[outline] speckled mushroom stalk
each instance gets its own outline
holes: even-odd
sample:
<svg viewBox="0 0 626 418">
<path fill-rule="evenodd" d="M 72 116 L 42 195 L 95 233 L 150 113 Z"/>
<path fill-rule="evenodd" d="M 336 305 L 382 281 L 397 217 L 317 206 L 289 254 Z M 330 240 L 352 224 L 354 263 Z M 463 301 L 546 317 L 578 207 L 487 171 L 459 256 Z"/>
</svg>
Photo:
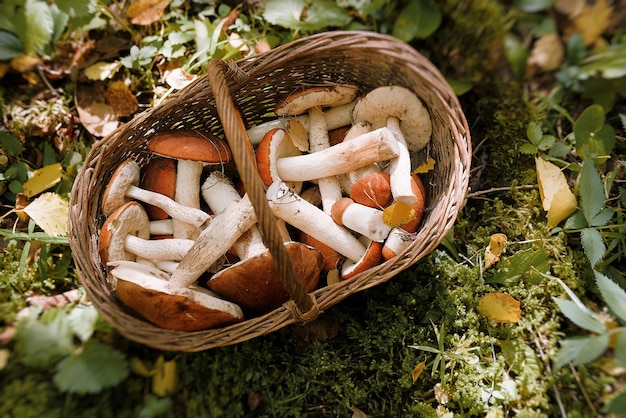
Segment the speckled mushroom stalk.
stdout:
<svg viewBox="0 0 626 418">
<path fill-rule="evenodd" d="M 129 159 L 120 164 L 113 174 L 103 194 L 101 206 L 104 215 L 108 216 L 125 203 L 131 200 L 137 200 L 161 208 L 171 216 L 198 227 L 210 220 L 210 215 L 199 209 L 192 208 L 179 204 L 174 200 L 164 195 L 137 187 L 139 181 L 140 171 L 139 165 L 133 160 Z"/>
</svg>

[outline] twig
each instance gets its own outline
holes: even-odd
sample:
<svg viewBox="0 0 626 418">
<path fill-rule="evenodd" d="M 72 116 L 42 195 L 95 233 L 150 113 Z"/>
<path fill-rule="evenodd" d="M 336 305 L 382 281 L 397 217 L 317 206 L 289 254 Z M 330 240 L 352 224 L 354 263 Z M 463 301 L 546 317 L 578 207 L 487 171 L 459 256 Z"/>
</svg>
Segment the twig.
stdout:
<svg viewBox="0 0 626 418">
<path fill-rule="evenodd" d="M 576 369 L 570 361 L 569 365 L 570 369 L 571 370 L 576 381 L 582 393 L 585 400 L 596 416 L 597 412 L 597 411 L 589 397 L 589 396 L 582 383 L 576 370 Z"/>
<path fill-rule="evenodd" d="M 538 185 L 519 185 L 521 186 L 499 187 L 473 192 L 468 194 L 467 197 L 469 199 L 488 194 L 499 192 L 503 192 L 514 190 L 523 190 L 534 189 L 538 188 Z"/>
</svg>

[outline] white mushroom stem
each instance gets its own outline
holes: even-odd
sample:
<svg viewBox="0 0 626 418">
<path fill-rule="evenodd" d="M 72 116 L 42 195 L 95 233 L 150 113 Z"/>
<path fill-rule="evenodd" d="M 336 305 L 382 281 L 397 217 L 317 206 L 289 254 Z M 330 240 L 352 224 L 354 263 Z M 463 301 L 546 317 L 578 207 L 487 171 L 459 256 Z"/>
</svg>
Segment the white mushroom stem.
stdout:
<svg viewBox="0 0 626 418">
<path fill-rule="evenodd" d="M 393 228 L 383 246 L 382 255 L 385 260 L 391 259 L 392 258 L 399 254 L 403 254 L 406 250 L 415 240 L 417 235 L 413 233 L 409 233 L 400 227 Z"/>
<path fill-rule="evenodd" d="M 251 142 L 255 146 L 259 144 L 265 134 L 271 129 L 278 128 L 287 129 L 291 120 L 296 120 L 303 126 L 305 130 L 309 131 L 309 115 L 299 115 L 294 117 L 286 117 L 277 119 L 259 124 L 250 128 L 247 132 Z M 354 101 L 346 104 L 330 108 L 324 112 L 324 117 L 328 129 L 330 130 L 338 128 L 342 126 L 349 125 L 352 121 L 352 113 L 355 103 Z"/>
<path fill-rule="evenodd" d="M 358 261 L 365 252 L 366 248 L 346 229 L 336 224 L 331 217 L 315 206 L 309 203 L 293 192 L 283 182 L 275 182 L 267 189 L 267 197 L 271 208 L 274 215 L 333 249 L 349 259 Z"/>
<path fill-rule="evenodd" d="M 181 260 L 193 245 L 195 241 L 184 239 L 175 239 L 175 238 L 159 240 L 146 240 L 133 235 L 128 235 L 125 239 L 125 250 L 128 252 L 149 260 Z"/>
<path fill-rule="evenodd" d="M 177 168 L 175 201 L 182 205 L 199 210 L 200 206 L 200 185 L 203 168 L 203 163 L 189 160 L 178 160 Z M 180 220 L 174 219 L 173 224 L 175 238 L 180 238 L 195 239 L 199 233 L 198 227 L 194 225 Z"/>
<path fill-rule="evenodd" d="M 150 235 L 172 235 L 173 233 L 172 219 L 164 219 L 158 220 L 150 221 Z"/>
<path fill-rule="evenodd" d="M 349 198 L 342 198 L 333 206 L 332 217 L 337 223 L 368 238 L 373 241 L 382 242 L 387 238 L 391 229 L 383 220 L 383 211 L 354 202 Z"/>
<path fill-rule="evenodd" d="M 284 181 L 307 181 L 342 174 L 368 165 L 380 161 L 390 160 L 397 157 L 399 153 L 398 142 L 389 128 L 383 127 L 360 136 L 349 141 L 340 143 L 318 152 L 297 156 L 278 158 L 277 163 L 278 176 Z"/>
<path fill-rule="evenodd" d="M 381 171 L 378 165 L 374 163 L 368 165 L 340 175 L 339 178 L 342 188 L 346 194 L 350 194 L 352 185 L 362 177 L 368 174 Z M 371 131 L 371 124 L 366 121 L 360 121 L 354 123 L 350 128 L 342 141 L 349 141 Z"/>
<path fill-rule="evenodd" d="M 330 146 L 328 135 L 328 129 L 324 118 L 324 114 L 319 106 L 309 109 L 310 126 L 309 141 L 309 148 L 312 153 L 316 153 L 329 148 Z M 320 192 L 322 204 L 322 209 L 325 213 L 330 214 L 333 204 L 342 197 L 342 192 L 339 180 L 336 176 L 332 175 L 318 179 L 318 185 Z"/>
<path fill-rule="evenodd" d="M 392 116 L 387 119 L 387 126 L 393 133 L 398 143 L 398 148 L 399 152 L 398 156 L 390 161 L 389 171 L 390 177 L 390 184 L 391 192 L 395 202 L 402 202 L 412 206 L 416 202 L 417 198 L 412 190 L 411 181 L 411 159 L 407 143 L 400 128 L 400 120 L 396 117 Z"/>
<path fill-rule="evenodd" d="M 174 286 L 187 287 L 191 285 L 223 255 L 230 249 L 240 236 L 258 221 L 253 206 L 246 194 L 240 201 L 231 203 L 219 214 L 214 217 L 208 227 L 201 232 L 194 244 L 181 261 L 178 267 L 172 274 L 170 281 Z"/>
<path fill-rule="evenodd" d="M 239 202 L 241 198 L 231 180 L 225 175 L 220 172 L 212 172 L 206 179 L 201 188 L 201 192 L 204 199 L 214 213 L 219 214 L 223 212 L 231 202 Z M 265 245 L 261 233 L 255 224 L 245 232 L 242 235 L 233 245 L 233 249 L 240 259 L 244 260 L 261 253 L 268 249 Z"/>
</svg>

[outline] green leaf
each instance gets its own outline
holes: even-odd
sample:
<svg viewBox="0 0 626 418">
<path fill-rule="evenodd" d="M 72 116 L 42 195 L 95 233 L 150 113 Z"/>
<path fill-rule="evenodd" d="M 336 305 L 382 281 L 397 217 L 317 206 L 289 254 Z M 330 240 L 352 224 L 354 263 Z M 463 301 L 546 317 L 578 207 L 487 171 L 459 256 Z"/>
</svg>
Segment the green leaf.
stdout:
<svg viewBox="0 0 626 418">
<path fill-rule="evenodd" d="M 127 362 L 123 354 L 112 347 L 95 339 L 89 339 L 78 354 L 66 357 L 57 364 L 53 381 L 61 391 L 82 394 L 99 392 L 108 387 L 115 386 L 128 376 L 129 370 Z"/>
<path fill-rule="evenodd" d="M 520 146 L 519 151 L 524 154 L 530 155 L 537 154 L 539 150 L 538 150 L 537 146 L 534 145 L 529 143 L 525 143 Z"/>
<path fill-rule="evenodd" d="M 345 9 L 340 8 L 334 1 L 329 0 L 317 1 L 306 7 L 304 0 L 268 0 L 265 5 L 265 9 L 263 13 L 263 18 L 272 24 L 298 31 L 316 31 L 331 26 L 341 26 L 346 25 L 352 20 Z"/>
<path fill-rule="evenodd" d="M 614 208 L 608 207 L 603 209 L 593 218 L 590 226 L 593 227 L 606 226 L 613 217 L 615 213 Z"/>
<path fill-rule="evenodd" d="M 548 271 L 548 256 L 544 249 L 531 249 L 519 251 L 511 256 L 500 260 L 498 264 L 498 268 L 492 277 L 486 280 L 486 283 L 497 283 L 505 285 L 512 285 L 518 279 L 523 276 L 532 283 L 538 282 L 542 277 L 536 273 L 544 273 Z"/>
<path fill-rule="evenodd" d="M 535 375 L 541 375 L 543 367 L 541 363 L 532 348 L 527 345 L 522 339 L 512 340 L 498 341 L 498 345 L 501 347 L 506 363 L 515 373 L 520 374 L 526 370 L 530 369 Z"/>
<path fill-rule="evenodd" d="M 530 122 L 527 127 L 526 133 L 527 137 L 532 144 L 537 145 L 541 142 L 543 136 L 543 132 L 540 124 L 536 122 Z"/>
<path fill-rule="evenodd" d="M 578 326 L 589 331 L 600 334 L 606 332 L 606 328 L 603 322 L 598 318 L 596 314 L 587 308 L 578 300 L 577 302 L 554 297 L 553 299 L 563 314 L 571 321 Z"/>
<path fill-rule="evenodd" d="M 172 399 L 169 397 L 164 398 L 160 398 L 152 394 L 148 394 L 145 398 L 143 406 L 142 406 L 138 416 L 140 418 L 151 418 L 165 415 L 169 411 L 171 410 L 172 404 Z"/>
<path fill-rule="evenodd" d="M 469 91 L 473 88 L 473 84 L 471 81 L 465 80 L 448 78 L 447 81 L 449 85 L 457 96 L 461 96 Z"/>
<path fill-rule="evenodd" d="M 584 251 L 588 258 L 592 267 L 594 267 L 604 256 L 606 252 L 606 247 L 603 240 L 601 233 L 596 229 L 590 228 L 586 228 L 581 231 L 581 241 Z"/>
<path fill-rule="evenodd" d="M 78 304 L 68 314 L 68 320 L 73 333 L 83 342 L 87 341 L 93 334 L 99 315 L 97 311 L 93 305 L 83 304 Z"/>
<path fill-rule="evenodd" d="M 611 79 L 620 78 L 626 76 L 626 45 L 620 44 L 614 44 L 594 51 L 581 62 L 581 72 L 584 76 L 589 77 L 599 75 L 606 79 Z"/>
<path fill-rule="evenodd" d="M 580 229 L 585 228 L 589 226 L 582 211 L 578 210 L 572 214 L 566 221 L 564 225 L 564 229 Z"/>
<path fill-rule="evenodd" d="M 626 413 L 626 390 L 622 390 L 621 392 L 609 399 L 601 411 L 606 414 L 618 414 L 622 415 Z"/>
<path fill-rule="evenodd" d="M 626 328 L 623 327 L 616 330 L 617 336 L 616 344 L 614 348 L 614 352 L 618 365 L 622 366 L 626 365 Z"/>
<path fill-rule="evenodd" d="M 546 10 L 553 6 L 555 0 L 516 0 L 512 3 L 514 7 L 529 13 L 533 13 L 541 11 Z"/>
<path fill-rule="evenodd" d="M 598 105 L 591 105 L 585 109 L 574 123 L 573 130 L 578 145 L 578 141 L 586 141 L 590 139 L 591 134 L 599 131 L 604 126 L 605 118 L 605 113 L 602 107 Z"/>
<path fill-rule="evenodd" d="M 80 1 L 70 0 L 55 0 L 55 3 L 60 10 L 69 16 L 74 18 L 79 17 L 91 15 L 95 13 L 97 9 L 97 0 L 84 0 Z"/>
<path fill-rule="evenodd" d="M 609 343 L 609 337 L 606 333 L 602 335 L 587 337 L 574 337 L 561 341 L 561 348 L 557 354 L 555 361 L 554 367 L 555 371 L 570 362 L 575 366 L 588 363 L 594 360 L 603 354 L 607 350 Z"/>
<path fill-rule="evenodd" d="M 316 1 L 311 4 L 307 11 L 306 18 L 306 22 L 320 29 L 328 27 L 341 27 L 350 23 L 352 19 L 346 10 L 337 5 L 334 0 L 322 0 L 320 1 Z"/>
<path fill-rule="evenodd" d="M 54 29 L 54 21 L 50 7 L 46 2 L 37 0 L 26 0 L 24 11 L 24 25 L 21 29 L 19 35 L 24 45 L 25 53 L 32 55 L 39 51 L 50 42 Z"/>
<path fill-rule="evenodd" d="M 530 54 L 528 48 L 521 39 L 510 32 L 506 32 L 504 40 L 504 50 L 505 56 L 517 78 L 522 78 L 525 74 L 528 58 Z"/>
<path fill-rule="evenodd" d="M 24 53 L 24 47 L 22 43 L 18 37 L 14 34 L 9 32 L 4 31 L 0 31 L 0 61 L 7 61 Z"/>
<path fill-rule="evenodd" d="M 68 321 L 62 310 L 56 309 L 47 310 L 40 318 L 38 316 L 40 309 L 30 308 L 27 315 L 20 318 L 17 323 L 16 337 L 16 350 L 22 363 L 35 367 L 49 367 L 63 357 L 71 353 L 74 347 L 73 340 L 73 335 Z"/>
<path fill-rule="evenodd" d="M 424 0 L 413 0 L 403 8 L 396 20 L 392 31 L 392 35 L 397 38 L 406 42 L 409 42 L 415 39 L 424 39 L 431 35 L 441 24 L 442 14 L 440 10 L 430 5 L 428 1 Z"/>
<path fill-rule="evenodd" d="M 4 131 L 0 131 L 0 146 L 6 151 L 8 155 L 12 157 L 16 157 L 20 155 L 23 151 L 23 146 L 20 140 L 8 132 Z"/>
<path fill-rule="evenodd" d="M 590 226 L 594 218 L 605 207 L 605 197 L 604 188 L 599 174 L 592 160 L 584 160 L 581 170 L 579 184 L 579 189 L 580 203 L 582 211 L 588 224 Z"/>
<path fill-rule="evenodd" d="M 616 283 L 603 274 L 595 271 L 596 283 L 605 302 L 610 310 L 619 318 L 626 323 L 626 291 L 623 289 Z"/>
</svg>

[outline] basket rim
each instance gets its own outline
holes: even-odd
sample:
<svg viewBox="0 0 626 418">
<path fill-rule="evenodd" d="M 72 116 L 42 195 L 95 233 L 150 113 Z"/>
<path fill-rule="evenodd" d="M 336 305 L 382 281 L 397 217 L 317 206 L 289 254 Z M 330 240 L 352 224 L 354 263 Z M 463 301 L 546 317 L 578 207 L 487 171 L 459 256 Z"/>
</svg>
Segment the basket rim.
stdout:
<svg viewBox="0 0 626 418">
<path fill-rule="evenodd" d="M 310 294 L 320 313 L 354 293 L 370 288 L 387 281 L 431 252 L 441 241 L 450 230 L 463 204 L 468 185 L 471 156 L 471 142 L 469 129 L 457 97 L 452 92 L 444 77 L 432 63 L 411 46 L 389 35 L 363 31 L 331 31 L 308 36 L 281 46 L 262 54 L 235 62 L 232 85 L 245 84 L 245 80 L 237 77 L 257 77 L 268 69 L 263 67 L 266 62 L 279 63 L 292 57 L 296 51 L 327 50 L 346 47 L 382 51 L 386 48 L 405 54 L 410 63 L 410 70 L 431 73 L 441 104 L 441 113 L 447 117 L 446 122 L 454 135 L 450 158 L 453 174 L 449 185 L 442 197 L 445 210 L 440 216 L 443 223 L 420 230 L 420 236 L 427 239 L 419 245 L 419 250 L 401 254 L 373 269 L 360 274 L 353 279 L 321 287 Z M 134 341 L 159 349 L 182 351 L 199 351 L 239 343 L 274 331 L 290 324 L 306 322 L 292 300 L 262 316 L 251 318 L 222 328 L 182 333 L 158 328 L 126 312 L 119 306 L 109 306 L 115 299 L 108 284 L 90 274 L 103 269 L 92 249 L 97 247 L 97 236 L 87 236 L 90 229 L 89 207 L 85 208 L 83 200 L 86 196 L 93 199 L 94 188 L 99 179 L 97 174 L 107 162 L 103 160 L 102 153 L 141 122 L 150 117 L 158 106 L 189 100 L 206 88 L 201 76 L 184 89 L 170 97 L 162 103 L 148 109 L 94 144 L 76 178 L 70 200 L 70 245 L 73 250 L 78 274 L 89 298 L 104 317 L 124 336 Z M 135 320 L 143 323 L 137 328 Z M 158 333 L 162 338 L 153 338 Z M 88 249 L 83 248 L 88 241 Z M 445 98 L 440 91 L 447 93 Z"/>
</svg>

